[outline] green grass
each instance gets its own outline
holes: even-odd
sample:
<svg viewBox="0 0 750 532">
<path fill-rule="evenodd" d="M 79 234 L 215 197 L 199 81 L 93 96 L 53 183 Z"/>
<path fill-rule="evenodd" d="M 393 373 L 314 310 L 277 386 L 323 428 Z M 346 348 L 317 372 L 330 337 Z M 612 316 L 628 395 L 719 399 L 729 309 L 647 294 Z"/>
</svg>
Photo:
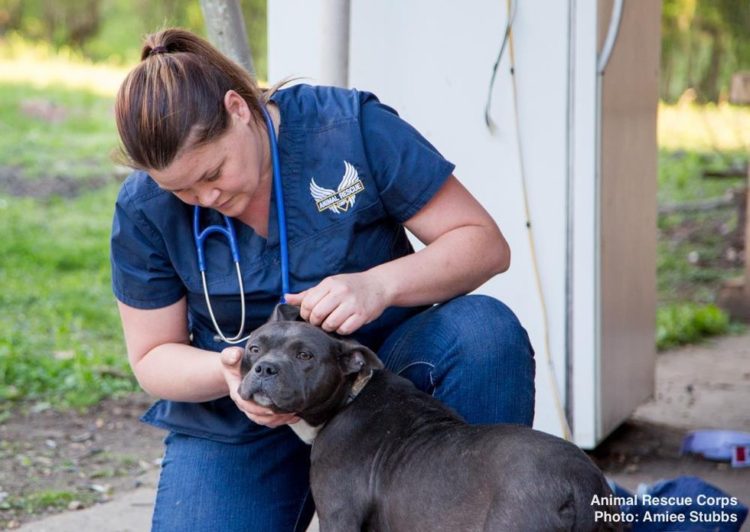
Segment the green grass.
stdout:
<svg viewBox="0 0 750 532">
<path fill-rule="evenodd" d="M 657 310 L 657 347 L 662 350 L 679 345 L 696 342 L 705 337 L 724 334 L 730 331 L 730 323 L 727 314 L 714 305 L 699 305 L 685 303 L 662 306 Z"/>
<path fill-rule="evenodd" d="M 657 268 L 658 304 L 657 315 L 657 348 L 662 349 L 699 341 L 705 337 L 732 332 L 741 328 L 731 325 L 726 313 L 714 305 L 719 287 L 727 279 L 741 275 L 742 264 L 728 256 L 733 239 L 737 250 L 737 211 L 733 209 L 716 209 L 706 212 L 680 213 L 658 216 Z M 750 125 L 750 114 L 746 109 L 725 105 L 700 107 L 692 105 L 662 106 L 659 117 L 659 166 L 658 201 L 660 205 L 687 202 L 724 196 L 728 190 L 743 186 L 746 178 L 708 179 L 703 176 L 705 170 L 724 170 L 745 165 L 748 155 L 746 147 L 750 141 L 750 132 L 744 129 Z"/>
<path fill-rule="evenodd" d="M 42 201 L 6 197 L 0 198 L 0 276 L 4 280 L 0 298 L 0 397 L 4 406 L 12 399 L 27 399 L 46 402 L 55 407 L 80 407 L 95 403 L 103 397 L 138 389 L 128 367 L 120 325 L 110 287 L 108 239 L 116 187 L 110 186 L 75 199 Z"/>
<path fill-rule="evenodd" d="M 111 178 L 115 170 L 110 154 L 118 144 L 112 111 L 114 79 L 121 75 L 121 70 L 90 64 L 65 55 L 43 55 L 45 51 L 23 46 L 15 59 L 0 58 L 3 68 L 0 74 L 0 170 L 16 174 L 26 181 L 38 183 L 54 181 L 58 176 L 74 180 L 98 178 L 107 185 L 70 200 L 57 197 L 34 199 L 0 195 L 0 277 L 3 289 L 0 293 L 0 411 L 21 400 L 35 401 L 55 408 L 86 407 L 106 397 L 138 389 L 128 367 L 120 325 L 110 286 L 108 239 L 117 187 Z M 85 83 L 87 90 L 75 83 Z"/>
<path fill-rule="evenodd" d="M 118 144 L 113 116 L 113 100 L 91 92 L 62 87 L 38 88 L 28 83 L 1 83 L 0 91 L 0 166 L 20 168 L 27 179 L 57 176 L 73 176 L 78 179 L 111 176 L 114 171 L 111 156 Z"/>
<path fill-rule="evenodd" d="M 67 508 L 70 503 L 74 501 L 78 501 L 85 506 L 89 506 L 94 503 L 97 498 L 95 494 L 80 491 L 76 492 L 61 490 L 44 490 L 21 496 L 12 495 L 0 503 L 0 510 L 9 510 L 11 509 L 20 510 L 28 514 L 34 514 L 41 511 L 55 509 L 59 510 Z"/>
<path fill-rule="evenodd" d="M 745 178 L 741 177 L 725 179 L 712 179 L 703 177 L 703 171 L 708 170 L 723 170 L 741 165 L 747 160 L 748 154 L 741 151 L 734 150 L 718 153 L 714 152 L 659 149 L 659 158 L 658 204 L 670 204 L 723 196 L 729 188 L 743 186 Z"/>
</svg>

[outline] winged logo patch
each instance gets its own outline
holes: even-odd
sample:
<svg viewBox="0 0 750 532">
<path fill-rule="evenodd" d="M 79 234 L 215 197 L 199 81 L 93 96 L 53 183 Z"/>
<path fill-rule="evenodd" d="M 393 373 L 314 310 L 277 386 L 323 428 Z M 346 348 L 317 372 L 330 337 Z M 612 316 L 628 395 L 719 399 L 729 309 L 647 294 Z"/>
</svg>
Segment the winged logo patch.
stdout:
<svg viewBox="0 0 750 532">
<path fill-rule="evenodd" d="M 356 196 L 358 193 L 364 190 L 364 185 L 360 179 L 357 171 L 352 164 L 344 160 L 345 172 L 336 190 L 324 188 L 317 185 L 313 177 L 310 182 L 310 192 L 316 203 L 319 213 L 329 209 L 336 214 L 340 214 L 346 211 L 355 204 Z"/>
</svg>

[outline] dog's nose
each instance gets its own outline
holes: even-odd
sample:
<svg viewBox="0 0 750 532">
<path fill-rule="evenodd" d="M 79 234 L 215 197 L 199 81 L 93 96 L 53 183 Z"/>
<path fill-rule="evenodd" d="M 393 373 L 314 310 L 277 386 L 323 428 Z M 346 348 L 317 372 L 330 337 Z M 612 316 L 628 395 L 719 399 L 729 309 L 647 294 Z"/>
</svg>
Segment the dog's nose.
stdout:
<svg viewBox="0 0 750 532">
<path fill-rule="evenodd" d="M 261 376 L 266 376 L 268 377 L 277 375 L 279 372 L 279 368 L 274 362 L 259 362 L 255 365 L 254 369 L 255 373 Z"/>
</svg>

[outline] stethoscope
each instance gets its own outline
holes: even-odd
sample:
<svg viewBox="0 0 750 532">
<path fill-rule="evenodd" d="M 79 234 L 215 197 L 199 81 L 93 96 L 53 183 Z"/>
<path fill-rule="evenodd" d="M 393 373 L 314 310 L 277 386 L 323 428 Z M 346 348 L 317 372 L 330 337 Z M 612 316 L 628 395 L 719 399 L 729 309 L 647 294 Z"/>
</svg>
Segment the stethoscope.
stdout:
<svg viewBox="0 0 750 532">
<path fill-rule="evenodd" d="M 209 225 L 200 231 L 200 217 L 201 207 L 195 205 L 193 219 L 193 233 L 196 245 L 198 264 L 201 275 L 203 290 L 209 314 L 217 334 L 216 338 L 230 344 L 238 344 L 244 342 L 250 335 L 243 336 L 246 312 L 244 287 L 239 263 L 240 259 L 235 230 L 230 218 L 223 214 L 224 226 L 216 225 Z M 206 238 L 213 233 L 218 233 L 224 235 L 228 242 L 235 267 L 241 295 L 241 325 L 238 333 L 231 337 L 227 337 L 220 328 L 214 314 L 207 286 L 204 246 Z M 280 300 L 281 304 L 285 302 L 284 294 L 289 293 L 289 274 L 286 218 L 282 193 L 283 193 L 276 135 L 271 118 L 265 107 L 261 107 L 267 127 L 272 159 L 274 193 L 276 202 L 280 248 L 282 294 Z"/>
</svg>

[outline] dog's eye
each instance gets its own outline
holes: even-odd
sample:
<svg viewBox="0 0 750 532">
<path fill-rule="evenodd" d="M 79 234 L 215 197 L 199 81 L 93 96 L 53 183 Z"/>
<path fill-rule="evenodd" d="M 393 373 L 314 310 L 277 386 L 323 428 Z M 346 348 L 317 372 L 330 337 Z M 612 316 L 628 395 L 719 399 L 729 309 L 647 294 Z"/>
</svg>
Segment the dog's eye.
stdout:
<svg viewBox="0 0 750 532">
<path fill-rule="evenodd" d="M 295 357 L 301 360 L 309 360 L 313 358 L 313 356 L 311 353 L 304 351 L 300 351 Z"/>
<path fill-rule="evenodd" d="M 248 347 L 248 351 L 253 354 L 256 354 L 260 352 L 260 348 L 256 345 L 252 345 Z"/>
</svg>

